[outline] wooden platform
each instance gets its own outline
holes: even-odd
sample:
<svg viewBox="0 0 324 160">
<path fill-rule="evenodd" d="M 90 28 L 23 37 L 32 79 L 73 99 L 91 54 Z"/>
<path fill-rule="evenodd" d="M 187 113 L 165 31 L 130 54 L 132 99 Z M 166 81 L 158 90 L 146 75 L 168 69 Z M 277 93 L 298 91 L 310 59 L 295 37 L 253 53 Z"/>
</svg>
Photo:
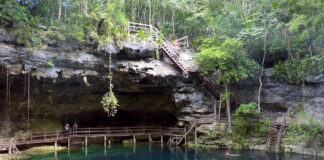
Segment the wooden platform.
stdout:
<svg viewBox="0 0 324 160">
<path fill-rule="evenodd" d="M 40 144 L 53 143 L 57 143 L 58 141 L 77 138 L 100 137 L 108 138 L 113 137 L 129 137 L 144 136 L 148 136 L 151 140 L 151 136 L 172 136 L 183 137 L 185 134 L 185 128 L 176 128 L 157 126 L 146 126 L 144 127 L 117 127 L 95 128 L 80 128 L 76 131 L 68 130 L 44 131 L 45 132 L 30 132 L 28 136 L 22 136 L 4 139 L 0 140 L 0 146 L 1 150 L 8 150 L 8 149 L 12 141 L 15 146 L 23 145 Z"/>
</svg>

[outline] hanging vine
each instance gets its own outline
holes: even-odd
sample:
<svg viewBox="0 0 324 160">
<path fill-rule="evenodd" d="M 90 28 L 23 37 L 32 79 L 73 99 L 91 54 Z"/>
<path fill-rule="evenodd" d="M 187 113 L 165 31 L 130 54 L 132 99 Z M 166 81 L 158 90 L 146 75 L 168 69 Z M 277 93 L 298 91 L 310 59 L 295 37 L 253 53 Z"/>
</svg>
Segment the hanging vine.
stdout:
<svg viewBox="0 0 324 160">
<path fill-rule="evenodd" d="M 108 116 L 108 117 L 112 117 L 116 115 L 117 113 L 118 101 L 114 93 L 113 92 L 112 76 L 111 63 L 111 55 L 109 52 L 109 75 L 106 77 L 109 78 L 109 90 L 103 97 L 101 102 L 103 106 L 104 111 L 107 112 Z"/>
</svg>

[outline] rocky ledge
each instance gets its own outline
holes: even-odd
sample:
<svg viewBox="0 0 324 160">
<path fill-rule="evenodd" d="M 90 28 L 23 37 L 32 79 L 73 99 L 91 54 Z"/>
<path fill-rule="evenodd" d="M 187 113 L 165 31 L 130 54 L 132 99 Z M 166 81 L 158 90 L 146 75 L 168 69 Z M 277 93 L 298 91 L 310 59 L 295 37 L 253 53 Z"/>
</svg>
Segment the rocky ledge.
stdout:
<svg viewBox="0 0 324 160">
<path fill-rule="evenodd" d="M 75 115 L 73 116 L 98 112 L 103 112 L 100 102 L 102 97 L 108 90 L 107 84 L 108 80 L 106 77 L 108 74 L 110 65 L 113 75 L 114 91 L 119 101 L 119 113 L 134 113 L 133 118 L 138 114 L 137 119 L 143 113 L 147 113 L 145 120 L 149 123 L 151 118 L 155 122 L 167 120 L 172 121 L 171 125 L 179 121 L 188 120 L 192 119 L 192 114 L 207 115 L 212 114 L 214 102 L 213 98 L 205 88 L 198 81 L 186 78 L 176 70 L 166 57 L 160 52 L 160 59 L 155 58 L 157 49 L 156 45 L 150 43 L 130 42 L 123 42 L 120 46 L 114 45 L 106 45 L 102 46 L 97 50 L 82 50 L 66 52 L 62 51 L 57 48 L 46 47 L 42 48 L 27 48 L 15 45 L 4 43 L 0 43 L 0 64 L 2 67 L 0 81 L 0 89 L 5 91 L 8 72 L 11 79 L 11 103 L 10 110 L 11 120 L 21 116 L 26 117 L 26 81 L 27 73 L 31 74 L 31 114 L 34 120 L 51 118 L 52 119 L 58 119 L 62 124 L 66 119 L 67 115 Z M 193 51 L 188 49 L 183 49 L 180 54 L 185 57 L 192 57 Z M 6 105 L 6 97 L 4 91 L 0 95 L 2 109 L 4 110 Z M 112 57 L 111 64 L 109 64 L 109 54 Z M 150 115 L 161 114 L 160 116 L 152 117 Z"/>
</svg>

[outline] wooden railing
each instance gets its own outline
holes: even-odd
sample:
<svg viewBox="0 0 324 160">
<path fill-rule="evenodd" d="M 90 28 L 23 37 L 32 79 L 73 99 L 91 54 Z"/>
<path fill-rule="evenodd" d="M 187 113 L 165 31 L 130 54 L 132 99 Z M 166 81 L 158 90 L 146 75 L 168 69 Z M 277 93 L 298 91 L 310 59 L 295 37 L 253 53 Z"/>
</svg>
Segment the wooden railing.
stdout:
<svg viewBox="0 0 324 160">
<path fill-rule="evenodd" d="M 142 30 L 146 33 L 150 33 L 148 34 L 151 35 L 152 40 L 153 40 L 158 43 L 161 43 L 160 40 L 162 40 L 162 48 L 167 56 L 181 71 L 187 78 L 188 74 L 188 70 L 189 66 L 184 66 L 188 64 L 183 63 L 179 57 L 179 51 L 177 51 L 171 42 L 165 38 L 161 32 L 155 27 L 151 25 L 138 23 L 133 22 L 129 22 L 128 29 L 130 33 L 134 32 L 136 33 Z"/>
<path fill-rule="evenodd" d="M 286 116 L 284 113 L 284 117 L 283 122 L 280 128 L 279 132 L 277 136 L 276 147 L 276 152 L 279 152 L 281 146 L 282 136 L 285 130 L 286 126 Z"/>
<path fill-rule="evenodd" d="M 189 77 L 189 74 L 192 74 L 205 84 L 205 86 L 210 93 L 217 99 L 219 98 L 219 94 L 216 90 L 215 84 L 211 81 L 209 81 L 207 76 L 202 75 L 202 74 L 201 70 L 190 65 L 193 64 L 193 61 L 186 61 L 182 60 L 179 56 L 179 51 L 175 48 L 173 44 L 165 38 L 157 28 L 151 25 L 132 22 L 130 22 L 128 26 L 128 29 L 130 33 L 137 33 L 142 30 L 146 33 L 150 33 L 151 37 L 155 42 L 160 43 L 159 41 L 162 40 L 162 44 L 161 46 L 163 50 L 166 55 L 172 62 L 176 67 L 180 69 L 180 70 L 184 76 L 185 77 Z M 184 37 L 179 39 L 179 41 L 186 41 L 187 45 L 188 45 L 188 37 Z"/>
<path fill-rule="evenodd" d="M 181 136 L 185 134 L 184 129 L 182 128 L 177 128 L 157 126 L 146 126 L 144 127 L 117 127 L 95 128 L 79 128 L 75 131 L 69 130 L 43 131 L 44 132 L 31 132 L 27 135 L 23 136 L 18 136 L 14 137 L 15 144 L 18 145 L 53 142 L 63 139 L 78 137 L 98 137 L 102 136 L 113 137 L 119 137 L 137 135 L 156 135 L 177 136 Z M 6 147 L 10 145 L 10 139 L 2 139 L 0 142 L 0 147 Z"/>
<path fill-rule="evenodd" d="M 179 42 L 180 47 L 183 46 L 189 47 L 189 45 L 188 36 L 185 36 L 183 37 L 176 40 L 175 40 L 178 44 Z"/>
<path fill-rule="evenodd" d="M 184 134 L 185 132 L 184 136 L 181 137 L 176 143 L 176 145 L 180 145 L 181 142 L 185 139 L 186 139 L 187 136 L 193 131 L 196 126 L 197 122 L 195 121 L 193 121 L 188 124 L 190 125 L 187 125 L 184 129 Z"/>
<path fill-rule="evenodd" d="M 266 150 L 269 151 L 270 151 L 271 147 L 271 143 L 272 139 L 275 135 L 276 131 L 275 130 L 275 123 L 277 122 L 273 121 L 270 127 L 270 129 L 267 139 L 266 146 Z"/>
</svg>

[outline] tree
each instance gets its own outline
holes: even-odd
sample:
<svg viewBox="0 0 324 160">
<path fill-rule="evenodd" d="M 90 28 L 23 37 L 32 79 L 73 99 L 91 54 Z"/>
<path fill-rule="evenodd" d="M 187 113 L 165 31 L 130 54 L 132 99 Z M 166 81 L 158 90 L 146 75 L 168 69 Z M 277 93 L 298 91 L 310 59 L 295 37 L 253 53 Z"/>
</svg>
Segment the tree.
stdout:
<svg viewBox="0 0 324 160">
<path fill-rule="evenodd" d="M 267 24 L 266 11 L 264 7 L 263 8 L 263 14 L 264 18 L 263 21 L 264 25 L 263 23 L 264 36 L 263 55 L 261 65 L 261 69 L 259 79 L 259 85 L 257 101 L 258 108 L 259 114 L 261 111 L 261 95 L 262 85 L 263 87 L 262 79 L 264 71 L 264 64 L 267 52 Z"/>
<path fill-rule="evenodd" d="M 222 43 L 216 36 L 211 38 L 206 38 L 202 44 L 199 48 L 200 52 L 195 55 L 195 60 L 198 65 L 202 67 L 204 73 L 208 74 L 215 69 L 218 73 L 216 79 L 217 83 L 220 84 L 222 83 L 224 85 L 226 101 L 228 122 L 228 131 L 231 132 L 230 97 L 232 93 L 230 91 L 230 85 L 241 80 L 243 80 L 254 75 L 255 70 L 257 70 L 259 66 L 255 61 L 248 58 L 246 54 L 244 54 L 242 42 L 235 39 L 228 38 Z"/>
<path fill-rule="evenodd" d="M 58 0 L 59 9 L 58 10 L 58 21 L 60 21 L 62 12 L 62 7 L 61 0 Z"/>
</svg>

